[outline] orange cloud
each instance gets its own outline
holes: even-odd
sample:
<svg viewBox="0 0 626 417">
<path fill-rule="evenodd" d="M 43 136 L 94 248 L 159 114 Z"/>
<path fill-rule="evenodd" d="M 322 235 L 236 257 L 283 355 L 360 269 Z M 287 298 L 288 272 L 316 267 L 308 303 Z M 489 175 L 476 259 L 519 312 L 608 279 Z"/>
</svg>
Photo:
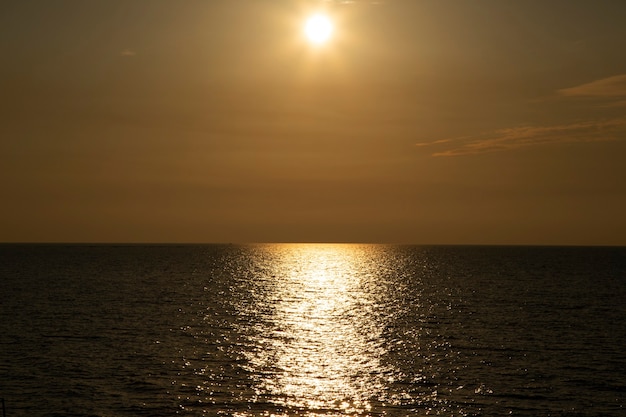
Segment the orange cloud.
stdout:
<svg viewBox="0 0 626 417">
<path fill-rule="evenodd" d="M 421 147 L 428 146 L 444 148 L 433 153 L 432 156 L 452 156 L 469 155 L 512 150 L 533 146 L 562 143 L 599 142 L 617 140 L 621 138 L 626 138 L 626 117 L 602 121 L 589 121 L 562 125 L 546 126 L 523 126 L 496 130 L 473 136 L 438 140 L 415 144 Z"/>
<path fill-rule="evenodd" d="M 605 98 L 626 97 L 626 74 L 622 74 L 594 81 L 577 86 L 559 90 L 558 93 L 564 96 L 575 97 L 594 97 Z"/>
<path fill-rule="evenodd" d="M 539 126 L 519 126 L 510 128 L 500 129 L 471 136 L 435 140 L 416 144 L 416 146 L 438 148 L 432 155 L 437 156 L 452 156 L 469 155 L 502 151 L 508 151 L 533 146 L 562 143 L 597 142 L 620 140 L 626 140 L 626 117 L 617 117 L 592 120 L 559 125 Z M 626 106 L 626 74 L 622 74 L 563 89 L 556 91 L 561 96 L 570 99 L 581 97 L 593 98 L 602 101 L 602 108 L 619 107 Z"/>
</svg>

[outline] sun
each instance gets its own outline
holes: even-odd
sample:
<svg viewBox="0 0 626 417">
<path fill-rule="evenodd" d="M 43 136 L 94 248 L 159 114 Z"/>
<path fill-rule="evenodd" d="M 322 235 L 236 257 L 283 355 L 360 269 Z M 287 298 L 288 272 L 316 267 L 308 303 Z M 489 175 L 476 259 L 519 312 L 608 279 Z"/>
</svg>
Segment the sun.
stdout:
<svg viewBox="0 0 626 417">
<path fill-rule="evenodd" d="M 332 22 L 330 18 L 323 14 L 316 14 L 309 17 L 306 21 L 304 27 L 304 34 L 309 42 L 315 45 L 322 45 L 331 39 L 334 30 Z"/>
</svg>

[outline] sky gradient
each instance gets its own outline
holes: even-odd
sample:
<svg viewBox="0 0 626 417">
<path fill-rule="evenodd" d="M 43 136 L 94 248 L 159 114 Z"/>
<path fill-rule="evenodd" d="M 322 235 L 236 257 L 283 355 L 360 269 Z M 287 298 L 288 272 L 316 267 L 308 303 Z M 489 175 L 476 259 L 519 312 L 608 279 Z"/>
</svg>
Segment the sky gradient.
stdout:
<svg viewBox="0 0 626 417">
<path fill-rule="evenodd" d="M 626 245 L 626 1 L 500 1 L 404 0 L 337 2 L 270 0 L 211 1 L 119 0 L 6 0 L 0 3 L 0 204 L 0 242 L 374 242 L 440 244 Z M 335 21 L 334 37 L 325 45 L 315 48 L 303 39 L 302 26 L 309 13 L 322 9 Z"/>
</svg>

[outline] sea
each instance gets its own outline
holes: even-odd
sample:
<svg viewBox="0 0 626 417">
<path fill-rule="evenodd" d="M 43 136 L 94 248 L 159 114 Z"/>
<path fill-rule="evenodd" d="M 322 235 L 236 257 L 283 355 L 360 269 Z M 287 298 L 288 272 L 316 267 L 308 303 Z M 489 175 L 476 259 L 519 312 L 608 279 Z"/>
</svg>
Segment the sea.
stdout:
<svg viewBox="0 0 626 417">
<path fill-rule="evenodd" d="M 626 416 L 626 247 L 429 246 L 346 244 L 163 245 L 5 244 L 0 245 L 0 392 L 6 417 L 221 416 L 251 417 L 256 416 Z"/>
</svg>

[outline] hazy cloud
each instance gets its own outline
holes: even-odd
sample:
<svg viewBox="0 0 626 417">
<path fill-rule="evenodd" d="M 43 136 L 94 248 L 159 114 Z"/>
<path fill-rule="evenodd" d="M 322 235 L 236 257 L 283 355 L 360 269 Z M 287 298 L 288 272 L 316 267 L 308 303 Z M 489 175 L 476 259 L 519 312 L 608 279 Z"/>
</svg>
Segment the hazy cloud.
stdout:
<svg viewBox="0 0 626 417">
<path fill-rule="evenodd" d="M 581 85 L 559 90 L 558 93 L 564 96 L 574 97 L 578 96 L 583 97 L 596 97 L 605 98 L 626 97 L 626 74 L 622 74 L 594 81 Z"/>
<path fill-rule="evenodd" d="M 596 142 L 617 140 L 621 138 L 626 138 L 626 117 L 601 121 L 589 121 L 562 125 L 544 126 L 523 126 L 496 130 L 473 136 L 453 138 L 415 144 L 419 147 L 431 147 L 440 148 L 431 155 L 436 156 L 452 156 L 469 155 L 501 151 L 508 151 L 533 146 L 562 143 Z"/>
<path fill-rule="evenodd" d="M 136 55 L 136 52 L 132 50 L 128 49 L 124 49 L 124 50 L 120 52 L 120 55 L 126 57 L 131 57 Z"/>
<path fill-rule="evenodd" d="M 478 154 L 491 152 L 506 151 L 535 146 L 550 144 L 612 141 L 626 138 L 626 117 L 618 117 L 584 121 L 575 123 L 545 126 L 520 126 L 495 130 L 471 136 L 442 139 L 415 144 L 419 147 L 431 147 L 437 149 L 432 156 L 454 156 Z M 622 74 L 559 90 L 556 92 L 562 97 L 571 99 L 579 97 L 595 98 L 602 101 L 602 108 L 626 106 L 626 74 Z"/>
</svg>

